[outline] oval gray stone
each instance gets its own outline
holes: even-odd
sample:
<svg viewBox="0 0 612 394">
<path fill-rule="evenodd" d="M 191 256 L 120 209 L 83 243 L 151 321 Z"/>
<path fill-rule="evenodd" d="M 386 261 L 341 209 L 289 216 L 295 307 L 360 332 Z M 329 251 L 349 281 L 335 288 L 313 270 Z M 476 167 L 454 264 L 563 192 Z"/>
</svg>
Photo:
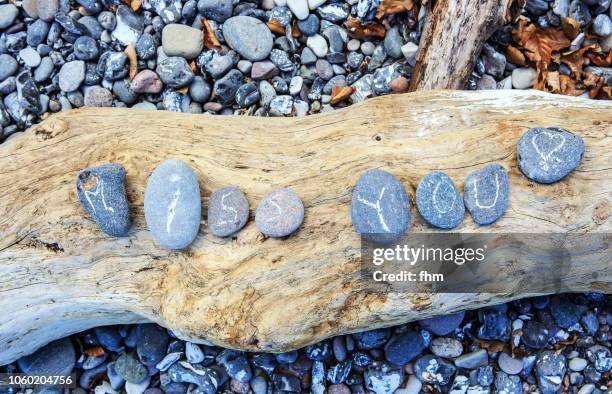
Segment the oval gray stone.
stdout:
<svg viewBox="0 0 612 394">
<path fill-rule="evenodd" d="M 241 190 L 236 187 L 225 187 L 215 191 L 210 197 L 208 211 L 208 227 L 214 235 L 221 237 L 226 237 L 232 235 L 244 227 L 249 217 L 249 205 L 245 195 Z"/>
<path fill-rule="evenodd" d="M 23 373 L 34 375 L 67 375 L 71 373 L 75 366 L 76 360 L 75 348 L 69 338 L 65 338 L 50 343 L 33 353 L 18 360 L 18 364 Z"/>
<path fill-rule="evenodd" d="M 96 223 L 106 234 L 117 237 L 126 236 L 130 228 L 131 223 L 127 198 L 124 184 L 126 171 L 123 166 L 119 164 L 112 163 L 86 169 L 81 171 L 77 176 L 76 184 L 77 190 L 81 203 L 85 209 L 92 217 Z"/>
<path fill-rule="evenodd" d="M 273 46 L 273 37 L 268 27 L 262 22 L 255 18 L 247 16 L 235 16 L 227 20 L 223 25 L 223 34 L 227 44 L 242 56 L 251 61 L 258 61 L 267 58 Z"/>
<path fill-rule="evenodd" d="M 189 165 L 179 160 L 167 160 L 158 166 L 152 173 L 147 182 L 144 200 L 144 208 L 147 225 L 157 243 L 164 248 L 173 249 L 183 249 L 190 245 L 197 236 L 199 229 L 201 214 L 200 192 L 197 177 Z"/>
<path fill-rule="evenodd" d="M 463 219 L 465 214 L 465 207 L 461 195 L 450 177 L 443 173 L 434 171 L 429 173 L 422 178 L 417 188 L 416 195 L 416 202 L 417 208 L 422 217 L 430 224 L 436 227 L 447 229 L 452 229 L 459 225 Z"/>
<path fill-rule="evenodd" d="M 547 128 L 531 128 L 521 138 L 517 146 L 517 153 L 519 166 L 524 175 L 535 182 L 548 184 L 559 181 L 571 173 L 581 162 L 585 147 L 581 137 L 557 126 Z"/>
<path fill-rule="evenodd" d="M 509 179 L 506 170 L 499 164 L 493 163 L 468 175 L 464 188 L 464 199 L 465 205 L 475 222 L 480 225 L 486 225 L 494 222 L 501 217 L 508 208 L 509 200 Z"/>
<path fill-rule="evenodd" d="M 291 234 L 299 228 L 303 221 L 304 217 L 304 207 L 302 201 L 296 193 L 290 189 L 286 188 L 274 190 L 265 196 L 259 204 L 256 210 L 255 220 L 257 226 L 261 232 L 268 236 L 277 238 L 287 236 Z"/>
<path fill-rule="evenodd" d="M 391 243 L 400 238 L 410 226 L 410 205 L 408 196 L 402 184 L 394 175 L 382 170 L 375 169 L 368 171 L 361 175 L 353 192 L 351 206 L 351 217 L 354 228 L 361 236 L 370 241 L 380 243 Z"/>
</svg>

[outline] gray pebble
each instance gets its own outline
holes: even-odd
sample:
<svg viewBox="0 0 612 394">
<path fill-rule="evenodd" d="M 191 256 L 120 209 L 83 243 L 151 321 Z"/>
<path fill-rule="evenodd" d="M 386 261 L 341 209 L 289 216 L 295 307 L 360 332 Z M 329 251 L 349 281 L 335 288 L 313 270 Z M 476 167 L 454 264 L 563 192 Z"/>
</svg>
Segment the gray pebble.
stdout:
<svg viewBox="0 0 612 394">
<path fill-rule="evenodd" d="M 66 92 L 70 92 L 75 90 L 79 88 L 85 77 L 85 63 L 79 60 L 75 60 L 64 64 L 61 68 L 59 72 L 59 86 L 62 91 Z"/>
<path fill-rule="evenodd" d="M 482 349 L 466 354 L 459 357 L 455 360 L 455 365 L 459 368 L 471 369 L 475 369 L 479 367 L 488 365 L 488 354 L 485 349 Z"/>
<path fill-rule="evenodd" d="M 270 115 L 275 116 L 286 116 L 291 114 L 293 107 L 293 98 L 288 95 L 280 95 L 275 97 L 271 100 L 269 105 L 270 107 Z"/>
<path fill-rule="evenodd" d="M 198 234 L 201 215 L 200 191 L 197 178 L 190 166 L 180 160 L 167 160 L 159 165 L 152 173 L 147 182 L 145 193 L 144 208 L 147 225 L 157 243 L 164 248 L 173 249 L 183 249 L 190 245 Z"/>
<path fill-rule="evenodd" d="M 244 227 L 249 217 L 249 205 L 245 195 L 236 187 L 224 187 L 214 192 L 210 197 L 208 211 L 208 226 L 212 233 L 219 237 L 226 237 L 234 234 Z"/>
<path fill-rule="evenodd" d="M 95 39 L 87 36 L 81 36 L 74 42 L 73 47 L 73 52 L 77 58 L 77 59 L 87 61 L 92 60 L 97 58 L 99 54 L 98 47 Z"/>
<path fill-rule="evenodd" d="M 225 106 L 230 105 L 234 102 L 236 93 L 239 88 L 243 83 L 243 76 L 237 69 L 233 69 L 224 76 L 224 77 L 215 81 L 213 88 L 213 94 L 218 100 L 221 104 Z"/>
<path fill-rule="evenodd" d="M 501 352 L 498 358 L 498 364 L 501 370 L 505 372 L 510 375 L 517 375 L 522 371 L 523 367 L 523 360 L 514 358 L 503 352 Z"/>
<path fill-rule="evenodd" d="M 189 59 L 193 59 L 199 55 L 203 48 L 203 34 L 201 30 L 181 24 L 173 23 L 165 26 L 162 32 L 162 46 L 164 51 L 167 56 L 180 56 Z"/>
<path fill-rule="evenodd" d="M 416 202 L 417 208 L 422 217 L 430 224 L 436 227 L 446 229 L 450 229 L 454 228 L 460 224 L 465 214 L 465 207 L 460 194 L 451 178 L 441 172 L 430 172 L 420 180 L 416 193 Z"/>
<path fill-rule="evenodd" d="M 146 380 L 148 376 L 148 370 L 146 366 L 136 359 L 129 354 L 123 353 L 119 357 L 114 364 L 114 368 L 117 374 L 123 379 L 128 382 L 137 384 L 142 382 Z"/>
<path fill-rule="evenodd" d="M 211 92 L 211 88 L 209 83 L 204 80 L 201 76 L 194 76 L 193 80 L 189 86 L 189 94 L 192 99 L 193 100 L 199 103 L 204 103 L 209 99 Z"/>
<path fill-rule="evenodd" d="M 269 55 L 273 45 L 273 37 L 268 27 L 262 22 L 255 18 L 247 16 L 235 16 L 227 20 L 223 25 L 223 35 L 228 45 L 246 59 L 252 61 L 259 61 L 264 59 Z"/>
<path fill-rule="evenodd" d="M 403 38 L 397 26 L 394 26 L 386 32 L 384 40 L 384 47 L 387 54 L 391 57 L 395 59 L 399 59 L 403 57 L 403 54 L 401 48 L 404 44 Z"/>
<path fill-rule="evenodd" d="M 494 163 L 469 174 L 465 182 L 464 191 L 464 202 L 473 219 L 477 224 L 484 225 L 490 224 L 494 222 L 502 216 L 508 207 L 509 201 L 509 179 L 506 171 L 501 165 Z"/>
<path fill-rule="evenodd" d="M 118 6 L 116 13 L 116 25 L 112 33 L 112 37 L 125 45 L 137 42 L 144 29 L 144 21 L 142 17 L 133 12 L 131 8 L 122 4 Z"/>
<path fill-rule="evenodd" d="M 583 157 L 585 146 L 581 137 L 564 129 L 556 127 L 548 128 L 531 128 L 520 138 L 517 148 L 517 152 L 520 169 L 528 178 L 540 183 L 554 183 L 569 175 L 580 163 Z"/>
<path fill-rule="evenodd" d="M 41 19 L 37 19 L 35 22 L 28 26 L 27 31 L 27 44 L 32 47 L 36 47 L 40 44 L 44 42 L 47 36 L 50 27 L 48 23 Z"/>
<path fill-rule="evenodd" d="M 99 86 L 92 86 L 85 89 L 84 102 L 85 105 L 91 107 L 110 107 L 112 104 L 113 96 L 111 92 L 107 89 Z"/>
<path fill-rule="evenodd" d="M 124 184 L 125 180 L 125 169 L 119 164 L 107 164 L 96 167 L 88 168 L 78 173 L 76 184 L 78 193 L 81 203 L 85 209 L 92 217 L 96 223 L 106 234 L 117 237 L 126 236 L 131 225 L 128 203 Z"/>
<path fill-rule="evenodd" d="M 19 12 L 17 8 L 14 4 L 4 4 L 0 6 L 0 29 L 5 29 L 10 26 L 16 18 Z"/>
<path fill-rule="evenodd" d="M 255 218 L 256 223 L 261 232 L 268 236 L 277 238 L 287 236 L 296 231 L 302 223 L 304 218 L 304 207 L 302 202 L 298 195 L 292 190 L 287 188 L 274 190 L 265 196 L 259 204 L 256 211 Z"/>
<path fill-rule="evenodd" d="M 7 54 L 0 54 L 0 81 L 3 81 L 9 77 L 15 74 L 18 68 L 18 64 L 16 60 L 11 56 Z"/>
<path fill-rule="evenodd" d="M 198 11 L 204 16 L 208 19 L 218 22 L 224 22 L 231 17 L 233 9 L 233 0 L 199 0 L 197 4 Z"/>
<path fill-rule="evenodd" d="M 257 86 L 256 82 L 253 82 L 242 85 L 236 92 L 236 104 L 242 108 L 246 108 L 256 103 L 260 100 L 260 95 Z"/>
<path fill-rule="evenodd" d="M 279 70 L 277 66 L 272 62 L 267 60 L 265 61 L 257 62 L 253 63 L 250 71 L 251 73 L 251 78 L 255 80 L 270 79 L 279 74 Z"/>
<path fill-rule="evenodd" d="M 390 243 L 402 236 L 410 226 L 410 205 L 408 196 L 402 184 L 394 175 L 382 170 L 375 169 L 368 171 L 361 175 L 353 192 L 351 206 L 351 216 L 353 225 L 358 233 L 367 240 L 380 243 Z"/>
<path fill-rule="evenodd" d="M 75 366 L 76 358 L 74 347 L 69 338 L 65 338 L 49 343 L 32 354 L 19 359 L 18 364 L 22 372 L 31 375 L 67 375 L 71 373 Z"/>
</svg>

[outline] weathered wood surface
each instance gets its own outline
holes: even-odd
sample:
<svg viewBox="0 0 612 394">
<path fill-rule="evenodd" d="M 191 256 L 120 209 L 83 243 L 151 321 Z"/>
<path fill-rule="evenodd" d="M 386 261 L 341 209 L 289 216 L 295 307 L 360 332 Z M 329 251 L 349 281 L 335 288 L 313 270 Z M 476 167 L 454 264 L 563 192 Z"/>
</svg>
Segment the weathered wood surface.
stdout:
<svg viewBox="0 0 612 394">
<path fill-rule="evenodd" d="M 297 348 L 333 335 L 397 324 L 438 314 L 487 305 L 522 297 L 538 288 L 503 294 L 371 294 L 360 290 L 359 270 L 360 242 L 349 220 L 350 193 L 360 173 L 376 166 L 399 176 L 413 200 L 418 180 L 430 170 L 444 170 L 462 187 L 466 174 L 493 161 L 508 167 L 511 180 L 510 208 L 503 218 L 490 227 L 478 228 L 468 216 L 457 232 L 610 232 L 612 205 L 612 103 L 551 95 L 533 91 L 477 92 L 430 91 L 372 99 L 346 109 L 304 118 L 221 117 L 118 109 L 81 109 L 58 114 L 0 146 L 0 366 L 57 338 L 99 325 L 150 320 L 173 329 L 181 337 L 240 349 L 278 351 Z M 253 211 L 261 197 L 274 187 L 289 186 L 299 193 L 307 208 L 305 222 L 297 234 L 285 240 L 265 239 L 251 220 L 235 239 L 219 239 L 208 233 L 205 216 L 196 242 L 186 252 L 172 252 L 156 247 L 143 219 L 143 195 L 147 177 L 160 161 L 176 157 L 190 163 L 200 178 L 204 208 L 212 190 L 229 184 L 238 185 L 247 195 Z M 570 177 L 554 185 L 537 185 L 520 175 L 514 151 L 519 136 L 532 126 L 560 125 L 582 135 L 587 146 L 583 163 Z M 127 168 L 127 187 L 134 223 L 128 238 L 113 239 L 101 233 L 82 208 L 75 193 L 75 175 L 81 168 L 116 161 Z M 588 265 L 571 280 L 575 290 L 611 291 L 612 269 Z M 413 210 L 412 231 L 431 231 Z M 532 268 L 534 262 L 516 261 Z"/>
<path fill-rule="evenodd" d="M 426 3 L 429 8 L 419 44 L 419 50 L 410 84 L 410 91 L 416 91 L 426 89 L 464 89 L 466 84 L 484 44 L 489 37 L 501 26 L 512 21 L 520 12 L 526 0 L 436 0 Z"/>
</svg>

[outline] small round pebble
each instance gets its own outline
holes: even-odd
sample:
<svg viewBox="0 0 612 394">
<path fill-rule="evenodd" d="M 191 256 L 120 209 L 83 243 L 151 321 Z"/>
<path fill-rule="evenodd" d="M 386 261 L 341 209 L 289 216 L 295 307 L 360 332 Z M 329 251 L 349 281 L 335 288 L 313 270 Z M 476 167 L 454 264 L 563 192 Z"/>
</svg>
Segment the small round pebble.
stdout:
<svg viewBox="0 0 612 394">
<path fill-rule="evenodd" d="M 92 107 L 109 107 L 112 105 L 113 97 L 112 93 L 108 89 L 98 86 L 89 87 L 85 90 L 84 101 L 84 105 Z"/>
<path fill-rule="evenodd" d="M 265 196 L 259 204 L 256 210 L 255 219 L 257 225 L 261 232 L 270 237 L 278 238 L 287 236 L 298 230 L 304 219 L 304 206 L 298 195 L 290 189 L 286 188 L 274 190 Z"/>
<path fill-rule="evenodd" d="M 581 137 L 557 126 L 547 128 L 531 128 L 520 138 L 517 148 L 517 153 L 520 169 L 528 178 L 537 182 L 547 184 L 557 182 L 571 173 L 580 163 L 584 154 L 585 145 Z"/>
<path fill-rule="evenodd" d="M 508 207 L 509 201 L 509 179 L 506 171 L 501 165 L 494 163 L 473 172 L 469 174 L 465 182 L 464 191 L 464 199 L 465 205 L 475 222 L 480 225 L 487 225 L 492 223 L 499 219 L 504 213 Z"/>
<path fill-rule="evenodd" d="M 237 232 L 245 226 L 249 217 L 249 205 L 245 195 L 241 190 L 236 187 L 224 187 L 214 192 L 210 197 L 208 211 L 208 226 L 212 233 L 219 237 L 227 237 Z"/>
<path fill-rule="evenodd" d="M 427 222 L 433 226 L 445 229 L 452 229 L 459 225 L 463 219 L 465 214 L 465 206 L 458 190 L 450 177 L 444 173 L 435 171 L 429 173 L 422 178 L 417 188 L 416 195 L 416 202 L 417 208 L 420 214 Z"/>
</svg>

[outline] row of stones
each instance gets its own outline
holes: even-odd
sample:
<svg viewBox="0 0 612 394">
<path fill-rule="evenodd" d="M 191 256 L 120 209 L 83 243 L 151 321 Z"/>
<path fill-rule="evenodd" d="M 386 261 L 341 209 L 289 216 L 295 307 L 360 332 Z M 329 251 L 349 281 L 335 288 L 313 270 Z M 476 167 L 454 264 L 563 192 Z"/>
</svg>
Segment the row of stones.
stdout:
<svg viewBox="0 0 612 394">
<path fill-rule="evenodd" d="M 431 225 L 443 229 L 453 229 L 463 221 L 466 207 L 475 222 L 480 225 L 488 225 L 499 219 L 508 208 L 509 198 L 509 178 L 507 172 L 501 165 L 494 163 L 469 174 L 465 182 L 463 200 L 451 178 L 443 172 L 429 172 L 419 183 L 416 193 L 416 206 L 421 216 Z M 388 243 L 395 241 L 410 228 L 410 205 L 407 193 L 400 181 L 390 173 L 380 170 L 371 170 L 362 175 L 353 194 L 351 212 L 353 224 L 358 232 L 366 239 L 373 242 Z M 584 143 L 580 137 L 561 128 L 531 128 L 521 138 L 517 147 L 518 162 L 522 172 L 530 179 L 545 184 L 557 182 L 566 176 L 578 166 L 582 159 L 584 151 Z"/>
<path fill-rule="evenodd" d="M 498 164 L 490 164 L 469 174 L 465 182 L 463 200 L 451 178 L 443 172 L 429 172 L 419 183 L 416 194 L 416 205 L 421 216 L 431 225 L 443 229 L 453 229 L 463 221 L 466 207 L 475 222 L 480 225 L 488 225 L 499 219 L 509 207 L 509 177 L 504 167 Z M 188 164 L 178 160 L 168 160 L 159 165 L 149 177 L 145 191 L 144 208 L 147 225 L 158 245 L 171 249 L 183 249 L 193 242 L 199 231 L 201 211 L 200 192 L 197 176 Z M 376 242 L 392 242 L 405 233 L 410 225 L 410 202 L 405 188 L 395 176 L 383 170 L 369 170 L 360 177 L 353 192 L 351 208 L 352 223 L 358 233 L 366 239 Z M 584 152 L 584 143 L 580 137 L 560 128 L 534 128 L 525 133 L 519 142 L 517 151 L 520 169 L 528 178 L 540 183 L 553 183 L 565 177 L 579 165 Z M 124 183 L 125 170 L 120 164 L 107 164 L 81 171 L 77 178 L 77 189 L 81 202 L 103 231 L 112 236 L 126 236 L 131 225 Z M 268 193 L 258 205 L 255 215 L 256 226 L 267 236 L 279 238 L 290 235 L 300 227 L 304 218 L 304 206 L 299 196 L 292 189 L 282 188 Z M 236 187 L 224 187 L 214 192 L 210 198 L 208 212 L 208 227 L 215 236 L 225 237 L 235 234 L 245 226 L 249 217 L 249 206 L 246 196 Z"/>
<path fill-rule="evenodd" d="M 170 249 L 183 249 L 190 245 L 195 239 L 199 231 L 201 213 L 200 192 L 197 176 L 189 165 L 179 160 L 167 160 L 159 165 L 148 178 L 144 201 L 145 221 L 155 240 L 160 246 Z M 112 236 L 126 236 L 131 224 L 124 183 L 125 177 L 125 168 L 119 164 L 113 163 L 82 170 L 77 177 L 77 188 L 80 200 L 84 207 L 104 232 Z M 280 238 L 291 234 L 299 228 L 304 219 L 304 206 L 298 195 L 289 188 L 281 188 L 273 191 L 266 195 L 259 204 L 256 211 L 255 220 L 259 230 L 267 236 Z M 214 192 L 210 198 L 208 212 L 208 226 L 214 235 L 224 237 L 234 234 L 244 227 L 249 217 L 249 205 L 244 193 L 236 187 L 224 187 Z"/>
</svg>

